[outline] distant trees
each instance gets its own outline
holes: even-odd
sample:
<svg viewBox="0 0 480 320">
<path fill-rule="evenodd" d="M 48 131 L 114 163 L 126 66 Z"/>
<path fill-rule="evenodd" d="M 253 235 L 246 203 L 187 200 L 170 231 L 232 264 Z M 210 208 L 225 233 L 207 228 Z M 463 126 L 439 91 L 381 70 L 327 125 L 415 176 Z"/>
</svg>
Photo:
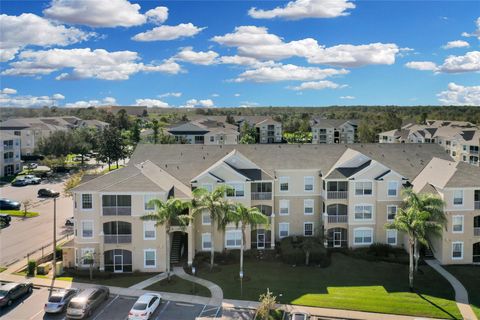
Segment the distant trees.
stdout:
<svg viewBox="0 0 480 320">
<path fill-rule="evenodd" d="M 118 168 L 118 161 L 126 156 L 126 148 L 125 143 L 118 129 L 114 127 L 105 128 L 100 134 L 101 138 L 99 139 L 98 154 L 98 159 L 108 164 L 109 171 L 111 168 L 111 163 L 116 162 Z"/>
<path fill-rule="evenodd" d="M 238 141 L 242 144 L 253 144 L 257 142 L 258 141 L 258 137 L 257 132 L 255 127 L 251 125 L 246 121 L 244 121 L 240 128 L 240 141 Z"/>
<path fill-rule="evenodd" d="M 153 143 L 156 144 L 158 143 L 159 139 L 159 130 L 160 128 L 159 123 L 157 119 L 153 119 L 152 122 L 153 137 Z"/>
</svg>

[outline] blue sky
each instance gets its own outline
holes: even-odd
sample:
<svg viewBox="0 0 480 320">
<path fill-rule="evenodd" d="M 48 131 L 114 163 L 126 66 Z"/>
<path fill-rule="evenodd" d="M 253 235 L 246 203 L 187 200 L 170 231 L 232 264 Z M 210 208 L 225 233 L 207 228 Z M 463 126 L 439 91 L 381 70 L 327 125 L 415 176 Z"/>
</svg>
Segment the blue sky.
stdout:
<svg viewBox="0 0 480 320">
<path fill-rule="evenodd" d="M 0 106 L 35 106 L 55 104 L 59 106 L 83 106 L 105 104 L 187 107 L 374 105 L 480 105 L 480 1 L 360 1 L 336 0 L 254 1 L 132 1 L 55 0 L 51 1 L 1 1 L 1 83 Z"/>
</svg>

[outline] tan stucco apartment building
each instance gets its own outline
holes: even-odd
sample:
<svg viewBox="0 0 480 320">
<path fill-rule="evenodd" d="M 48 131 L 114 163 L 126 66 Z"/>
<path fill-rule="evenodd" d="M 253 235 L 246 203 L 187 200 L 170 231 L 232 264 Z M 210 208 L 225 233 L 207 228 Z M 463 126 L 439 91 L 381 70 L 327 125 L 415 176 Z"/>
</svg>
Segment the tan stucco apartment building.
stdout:
<svg viewBox="0 0 480 320">
<path fill-rule="evenodd" d="M 84 266 L 82 258 L 88 252 L 94 252 L 96 266 L 102 270 L 120 272 L 165 270 L 165 229 L 143 221 L 139 217 L 154 209 L 148 206 L 149 199 L 174 197 L 182 199 L 192 199 L 191 190 L 200 186 L 210 190 L 225 183 L 234 189 L 225 195 L 230 200 L 259 208 L 270 220 L 270 227 L 259 225 L 247 231 L 246 248 L 271 249 L 283 237 L 294 235 L 311 236 L 324 236 L 327 247 L 360 247 L 379 242 L 401 247 L 405 245 L 405 235 L 384 228 L 386 222 L 393 219 L 402 200 L 401 192 L 404 187 L 412 184 L 419 190 L 435 191 L 445 199 L 449 223 L 443 237 L 436 242 L 434 254 L 443 264 L 480 262 L 480 169 L 467 164 L 456 164 L 439 145 L 410 144 L 296 145 L 138 145 L 128 166 L 83 183 L 74 189 L 75 239 L 65 251 L 65 266 Z M 240 248 L 241 232 L 232 224 L 223 232 L 215 232 L 212 239 L 210 217 L 206 211 L 185 229 L 174 227 L 169 235 L 172 245 L 170 256 L 173 262 L 183 257 L 190 264 L 196 253 L 210 250 L 213 242 L 216 251 Z M 453 166 L 452 174 L 437 181 L 434 173 L 437 166 Z M 463 207 L 458 206 L 461 191 Z M 463 233 L 458 233 L 461 219 Z M 451 208 L 452 200 L 457 204 Z"/>
</svg>

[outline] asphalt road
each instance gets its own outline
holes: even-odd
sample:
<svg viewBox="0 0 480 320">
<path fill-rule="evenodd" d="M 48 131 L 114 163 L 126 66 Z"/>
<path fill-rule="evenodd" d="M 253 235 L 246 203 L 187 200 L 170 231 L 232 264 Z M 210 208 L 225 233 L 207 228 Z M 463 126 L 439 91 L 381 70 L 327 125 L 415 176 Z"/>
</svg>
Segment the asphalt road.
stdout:
<svg viewBox="0 0 480 320">
<path fill-rule="evenodd" d="M 0 230 L 0 265 L 6 265 L 18 259 L 24 258 L 27 253 L 37 250 L 53 241 L 53 199 L 43 198 L 37 198 L 37 192 L 39 188 L 49 188 L 58 191 L 63 191 L 63 180 L 58 180 L 50 182 L 43 182 L 39 185 L 35 185 L 20 187 L 5 186 L 0 189 L 0 197 L 20 201 L 30 199 L 33 207 L 28 210 L 38 212 L 40 216 L 26 219 L 13 217 L 10 226 Z M 61 196 L 57 201 L 57 236 L 59 237 L 71 231 L 71 229 L 64 226 L 65 219 L 73 215 L 73 203 L 71 199 Z"/>
</svg>

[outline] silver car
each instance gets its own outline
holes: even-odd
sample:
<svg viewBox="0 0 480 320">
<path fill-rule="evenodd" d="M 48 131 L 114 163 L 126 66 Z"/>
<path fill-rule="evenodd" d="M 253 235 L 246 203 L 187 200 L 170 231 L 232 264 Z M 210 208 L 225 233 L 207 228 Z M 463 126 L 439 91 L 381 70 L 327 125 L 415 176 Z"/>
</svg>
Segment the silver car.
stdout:
<svg viewBox="0 0 480 320">
<path fill-rule="evenodd" d="M 53 291 L 44 307 L 44 311 L 47 313 L 59 313 L 63 312 L 66 308 L 71 299 L 78 294 L 79 290 L 74 288 L 69 289 Z"/>
<path fill-rule="evenodd" d="M 84 290 L 72 299 L 69 303 L 67 309 L 67 319 L 81 319 L 88 318 L 103 302 L 109 298 L 109 288 L 102 286 L 90 288 Z"/>
</svg>

